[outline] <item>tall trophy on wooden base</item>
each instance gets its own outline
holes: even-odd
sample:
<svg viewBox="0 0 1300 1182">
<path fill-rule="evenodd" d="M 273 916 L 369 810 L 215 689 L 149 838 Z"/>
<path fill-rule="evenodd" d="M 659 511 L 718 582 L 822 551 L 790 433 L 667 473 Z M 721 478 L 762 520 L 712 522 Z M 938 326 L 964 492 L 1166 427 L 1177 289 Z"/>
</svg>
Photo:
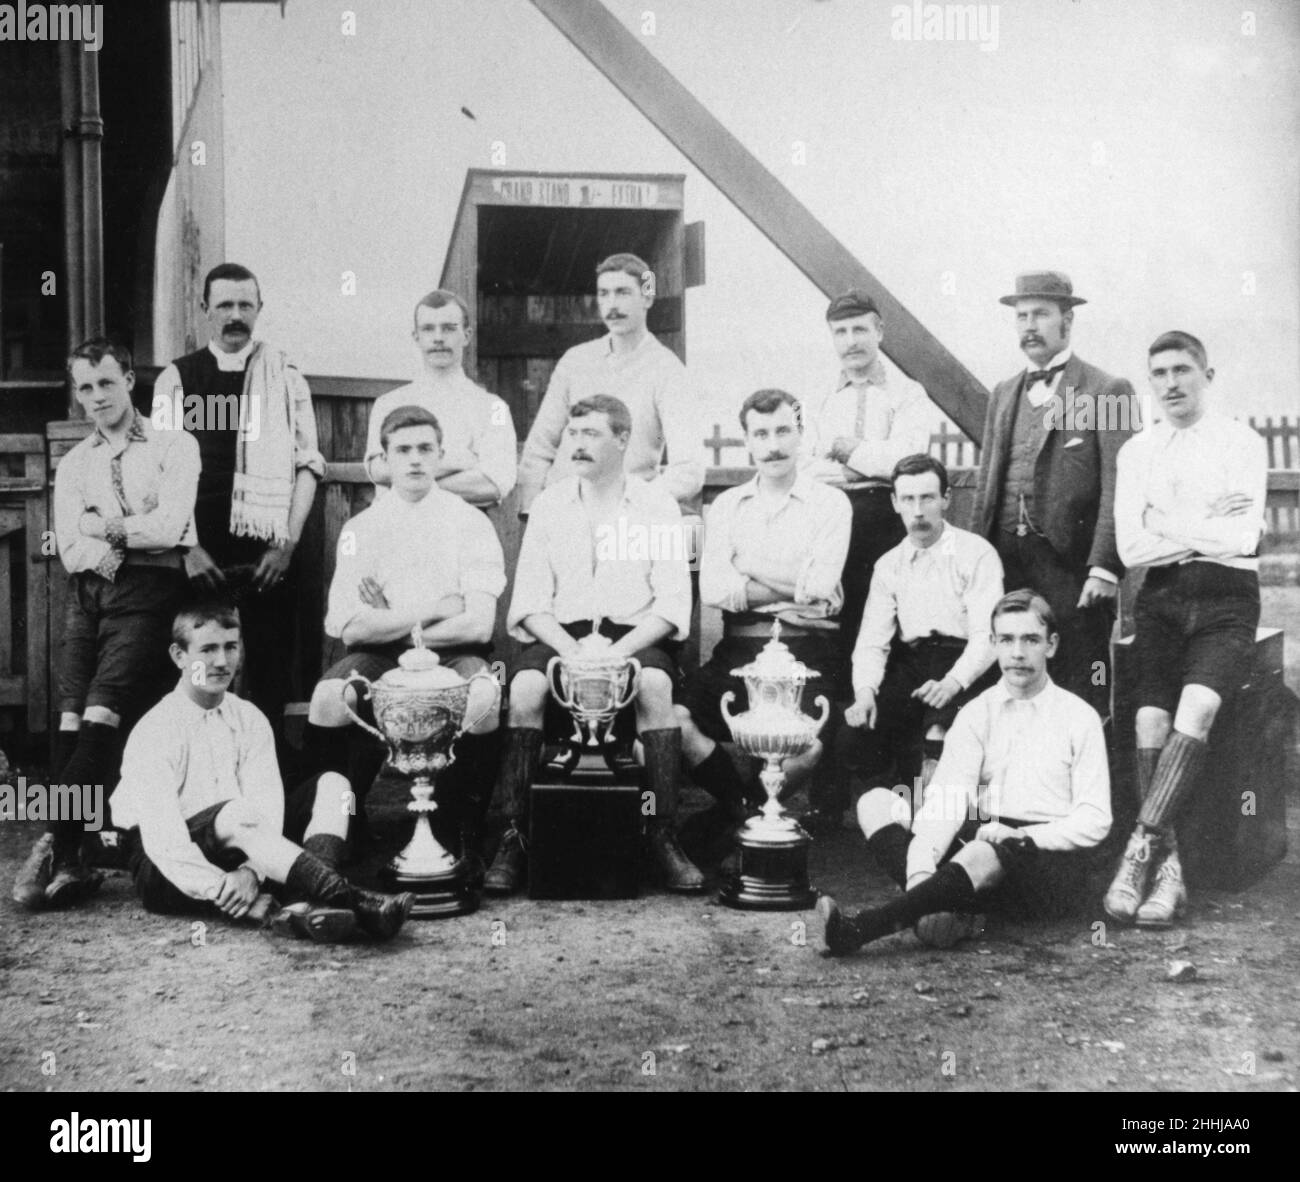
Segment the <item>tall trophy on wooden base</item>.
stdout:
<svg viewBox="0 0 1300 1182">
<path fill-rule="evenodd" d="M 830 706 L 824 695 L 815 699 L 822 716 L 814 720 L 799 710 L 806 681 L 820 675 L 799 661 L 780 640 L 780 622 L 773 621 L 772 637 L 752 663 L 731 672 L 745 680 L 749 707 L 743 714 L 731 714 L 728 708 L 735 696 L 730 690 L 721 698 L 721 708 L 736 744 L 742 751 L 765 761 L 759 777 L 767 797 L 760 814 L 746 822 L 738 836 L 739 860 L 738 870 L 725 880 L 718 897 L 723 904 L 742 909 L 767 910 L 801 910 L 813 907 L 818 893 L 809 885 L 807 864 L 811 838 L 780 804 L 779 796 L 785 780 L 784 761 L 808 751 L 828 718 Z"/>
<path fill-rule="evenodd" d="M 484 679 L 497 685 L 494 675 L 484 670 L 466 680 L 441 663 L 436 652 L 425 647 L 418 628 L 412 631 L 417 645 L 399 656 L 399 668 L 386 673 L 375 683 L 356 673 L 343 686 L 345 708 L 354 721 L 383 741 L 389 749 L 388 766 L 401 775 L 413 777 L 409 809 L 415 816 L 414 832 L 405 848 L 380 873 L 387 886 L 416 895 L 412 914 L 421 919 L 469 913 L 478 907 L 478 895 L 468 883 L 463 863 L 451 855 L 435 838 L 428 818 L 437 808 L 434 798 L 436 777 L 454 760 L 453 743 L 497 706 L 498 694 L 473 720 L 466 721 L 472 683 Z M 378 728 L 368 725 L 347 704 L 346 690 L 360 684 L 371 702 Z"/>
<path fill-rule="evenodd" d="M 529 890 L 532 899 L 608 899 L 636 897 L 640 888 L 642 783 L 640 766 L 620 752 L 612 737 L 616 714 L 635 700 L 642 674 L 638 660 L 610 653 L 610 640 L 595 631 L 578 641 L 578 652 L 551 658 L 546 673 L 553 697 L 569 713 L 574 729 L 558 755 L 541 768 L 530 789 Z"/>
</svg>

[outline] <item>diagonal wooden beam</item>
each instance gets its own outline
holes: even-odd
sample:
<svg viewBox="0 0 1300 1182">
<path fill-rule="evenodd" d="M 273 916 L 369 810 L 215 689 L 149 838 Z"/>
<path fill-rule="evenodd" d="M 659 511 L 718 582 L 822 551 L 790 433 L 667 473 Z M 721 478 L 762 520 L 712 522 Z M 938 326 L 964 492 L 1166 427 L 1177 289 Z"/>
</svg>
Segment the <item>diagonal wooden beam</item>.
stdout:
<svg viewBox="0 0 1300 1182">
<path fill-rule="evenodd" d="M 877 302 L 889 329 L 882 349 L 901 369 L 924 386 L 931 399 L 976 442 L 981 442 L 988 392 L 978 380 L 941 344 L 819 220 L 649 52 L 599 0 L 530 0 L 737 208 L 829 298 L 851 287 L 861 288 Z"/>
</svg>

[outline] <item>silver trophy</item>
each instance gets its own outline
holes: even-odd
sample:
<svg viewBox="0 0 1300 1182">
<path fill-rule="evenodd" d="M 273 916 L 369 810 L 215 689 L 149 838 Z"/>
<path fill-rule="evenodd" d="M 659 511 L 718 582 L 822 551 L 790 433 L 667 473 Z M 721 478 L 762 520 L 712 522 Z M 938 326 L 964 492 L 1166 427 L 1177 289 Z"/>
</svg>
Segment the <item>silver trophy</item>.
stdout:
<svg viewBox="0 0 1300 1182">
<path fill-rule="evenodd" d="M 383 741 L 389 749 L 388 766 L 403 776 L 413 777 L 409 810 L 416 815 L 414 831 L 406 847 L 388 864 L 383 876 L 397 888 L 415 893 L 417 901 L 412 914 L 418 917 L 453 915 L 475 910 L 479 900 L 467 882 L 461 864 L 435 838 L 428 818 L 437 808 L 434 798 L 436 777 L 454 760 L 453 743 L 497 707 L 497 693 L 476 718 L 466 721 L 472 684 L 484 679 L 500 690 L 494 674 L 482 670 L 466 680 L 441 663 L 436 652 L 425 647 L 418 627 L 412 631 L 416 646 L 400 655 L 399 668 L 387 672 L 375 683 L 357 673 L 348 679 L 342 690 L 345 709 L 356 723 Z M 348 706 L 347 689 L 355 685 L 364 687 L 364 694 L 371 702 L 378 728 L 369 725 Z"/>
<path fill-rule="evenodd" d="M 760 814 L 746 822 L 739 833 L 739 868 L 723 885 L 719 900 L 736 908 L 785 910 L 810 908 L 818 896 L 808 882 L 807 862 L 811 838 L 780 804 L 779 797 L 785 781 L 784 761 L 808 751 L 829 717 L 830 704 L 824 695 L 815 700 L 822 716 L 818 720 L 801 713 L 800 706 L 806 682 L 820 675 L 796 659 L 780 638 L 780 621 L 773 621 L 771 638 L 753 662 L 731 672 L 745 680 L 750 709 L 734 715 L 728 709 L 736 696 L 730 690 L 721 697 L 721 709 L 735 742 L 742 751 L 765 761 L 759 777 L 767 797 Z"/>
<path fill-rule="evenodd" d="M 554 699 L 571 714 L 575 728 L 566 752 L 555 767 L 569 775 L 624 770 L 613 751 L 612 730 L 616 714 L 635 699 L 640 684 L 641 664 L 634 658 L 610 654 L 611 640 L 594 631 L 579 641 L 579 653 L 552 657 L 547 666 L 546 675 Z"/>
</svg>

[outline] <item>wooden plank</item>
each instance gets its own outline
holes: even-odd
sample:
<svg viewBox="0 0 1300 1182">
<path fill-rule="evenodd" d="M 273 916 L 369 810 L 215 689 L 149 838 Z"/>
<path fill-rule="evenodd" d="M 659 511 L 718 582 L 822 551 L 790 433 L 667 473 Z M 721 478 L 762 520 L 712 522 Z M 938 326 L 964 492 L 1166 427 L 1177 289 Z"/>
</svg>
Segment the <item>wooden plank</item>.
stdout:
<svg viewBox="0 0 1300 1182">
<path fill-rule="evenodd" d="M 0 435 L 0 454 L 29 453 L 42 453 L 44 448 L 44 440 L 39 434 L 12 434 L 10 435 Z"/>
<path fill-rule="evenodd" d="M 13 659 L 15 614 L 11 570 L 12 547 L 16 544 L 16 540 L 10 536 L 0 540 L 0 676 L 13 671 Z M 25 562 L 19 569 L 24 571 L 27 564 Z"/>
<path fill-rule="evenodd" d="M 783 184 L 691 94 L 599 0 L 531 0 L 534 5 L 822 292 L 831 298 L 850 287 L 860 287 L 875 300 L 889 328 L 882 349 L 908 375 L 922 384 L 933 401 L 974 440 L 981 441 L 988 394 L 985 388 Z"/>
<path fill-rule="evenodd" d="M 701 220 L 684 225 L 684 236 L 683 285 L 687 288 L 702 286 L 706 283 L 706 244 L 705 223 Z"/>
<path fill-rule="evenodd" d="M 21 675 L 5 673 L 0 673 L 0 706 L 21 706 L 26 702 L 28 693 L 28 678 Z"/>
<path fill-rule="evenodd" d="M 549 355 L 558 357 L 572 346 L 596 339 L 605 332 L 602 324 L 534 324 L 506 327 L 487 325 L 482 327 L 477 335 L 480 355 L 501 359 Z"/>
</svg>

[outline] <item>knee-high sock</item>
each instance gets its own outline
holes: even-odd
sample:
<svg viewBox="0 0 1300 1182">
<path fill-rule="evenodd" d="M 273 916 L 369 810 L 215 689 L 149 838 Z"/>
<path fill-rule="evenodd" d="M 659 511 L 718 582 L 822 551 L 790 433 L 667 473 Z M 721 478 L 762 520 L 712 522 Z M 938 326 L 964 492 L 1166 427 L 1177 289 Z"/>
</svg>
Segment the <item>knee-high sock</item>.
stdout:
<svg viewBox="0 0 1300 1182">
<path fill-rule="evenodd" d="M 336 907 L 347 908 L 352 905 L 353 897 L 352 889 L 345 878 L 313 853 L 304 850 L 298 852 L 284 879 L 285 884 L 292 895 Z"/>
<path fill-rule="evenodd" d="M 906 892 L 899 898 L 879 907 L 861 912 L 851 921 L 865 942 L 904 930 L 925 915 L 943 911 L 969 910 L 975 901 L 975 889 L 965 868 L 954 862 L 948 862 L 939 868 L 934 874 Z"/>
<path fill-rule="evenodd" d="M 58 784 L 85 786 L 90 785 L 101 786 L 106 795 L 113 789 L 120 774 L 121 738 L 118 727 L 91 721 L 84 721 L 76 733 L 71 752 L 57 779 Z M 47 829 L 54 834 L 54 848 L 56 865 L 78 857 L 85 821 L 65 818 L 49 820 Z"/>
<path fill-rule="evenodd" d="M 378 741 L 358 726 L 346 727 L 347 759 L 346 776 L 354 794 L 358 820 L 364 815 L 363 804 L 387 757 L 386 749 Z"/>
<path fill-rule="evenodd" d="M 1138 819 L 1139 824 L 1163 834 L 1172 824 L 1193 789 L 1205 759 L 1206 743 L 1176 730 L 1172 730 L 1161 752 L 1148 793 L 1143 802 Z"/>
<path fill-rule="evenodd" d="M 736 770 L 731 758 L 721 744 L 715 743 L 714 749 L 706 758 L 689 770 L 689 774 L 696 783 L 723 805 L 733 808 L 749 803 L 753 803 L 742 779 Z"/>
<path fill-rule="evenodd" d="M 643 730 L 640 735 L 644 750 L 646 775 L 649 788 L 654 794 L 654 823 L 672 828 L 677 814 L 680 789 L 681 761 L 681 729 L 677 727 Z"/>
<path fill-rule="evenodd" d="M 351 727 L 323 727 L 308 721 L 305 730 L 303 744 L 305 769 L 312 773 L 332 771 L 347 775 L 349 758 L 348 734 Z"/>
<path fill-rule="evenodd" d="M 448 804 L 454 816 L 458 833 L 476 842 L 480 839 L 484 822 L 492 801 L 498 777 L 502 751 L 502 737 L 498 730 L 483 734 L 466 734 L 457 743 L 457 760 L 443 776 L 449 780 Z"/>
<path fill-rule="evenodd" d="M 911 833 L 901 824 L 891 823 L 874 832 L 867 840 L 867 848 L 873 855 L 882 869 L 901 887 L 905 885 L 907 876 L 907 852 L 912 839 Z"/>
<path fill-rule="evenodd" d="M 526 828 L 528 817 L 528 794 L 535 768 L 543 746 L 543 731 L 537 728 L 521 727 L 506 727 L 496 790 L 500 796 L 507 818 L 518 829 Z"/>
</svg>

